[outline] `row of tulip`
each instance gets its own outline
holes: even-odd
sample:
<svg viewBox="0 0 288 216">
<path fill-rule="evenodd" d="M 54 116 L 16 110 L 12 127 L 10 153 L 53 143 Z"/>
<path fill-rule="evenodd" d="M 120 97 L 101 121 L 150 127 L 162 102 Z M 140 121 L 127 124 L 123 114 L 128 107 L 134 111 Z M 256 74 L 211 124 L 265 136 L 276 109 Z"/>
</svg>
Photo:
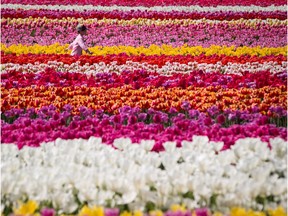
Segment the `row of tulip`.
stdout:
<svg viewBox="0 0 288 216">
<path fill-rule="evenodd" d="M 261 0 L 263 1 L 253 0 L 238 1 L 232 0 L 212 0 L 208 1 L 202 0 L 189 0 L 185 1 L 179 0 L 166 0 L 156 1 L 152 0 L 140 1 L 136 1 L 130 2 L 132 1 L 114 0 L 113 2 L 102 0 L 96 2 L 93 0 L 64 0 L 60 1 L 50 0 L 22 0 L 20 4 L 27 5 L 94 5 L 111 6 L 115 5 L 128 6 L 144 6 L 148 7 L 157 6 L 165 6 L 169 5 L 184 6 L 197 5 L 202 6 L 220 6 L 218 5 L 231 6 L 229 5 L 236 6 L 240 5 L 243 6 L 258 5 L 264 7 L 275 5 L 285 5 L 287 1 L 283 0 Z M 2 0 L 2 4 L 10 4 L 12 3 L 17 4 L 20 2 L 17 0 Z"/>
<path fill-rule="evenodd" d="M 284 69 L 282 73 L 278 73 L 273 75 L 268 71 L 261 71 L 257 73 L 230 74 L 224 75 L 218 72 L 210 73 L 203 73 L 203 71 L 191 70 L 191 72 L 184 74 L 178 72 L 172 73 L 172 76 L 167 76 L 165 72 L 151 72 L 141 69 L 132 71 L 132 68 L 138 68 L 132 63 L 129 71 L 122 67 L 120 71 L 113 69 L 109 72 L 109 65 L 103 64 L 99 70 L 90 67 L 91 73 L 90 73 L 85 70 L 79 70 L 79 65 L 73 64 L 69 67 L 64 67 L 66 72 L 57 72 L 53 69 L 47 69 L 47 65 L 40 65 L 42 70 L 37 70 L 37 66 L 31 65 L 32 70 L 29 69 L 31 67 L 18 67 L 16 71 L 14 66 L 12 64 L 13 69 L 5 68 L 1 70 L 5 72 L 1 76 L 1 84 L 5 89 L 18 88 L 22 88 L 32 86 L 46 86 L 63 87 L 76 86 L 99 87 L 106 89 L 120 87 L 128 84 L 136 89 L 149 86 L 171 88 L 180 87 L 184 88 L 189 86 L 202 87 L 216 86 L 224 89 L 229 88 L 239 89 L 244 88 L 262 88 L 266 86 L 274 87 L 285 86 L 287 82 L 287 74 Z M 61 70 L 64 65 L 53 64 L 53 67 Z M 266 92 L 262 97 L 266 98 Z M 80 72 L 73 72 L 74 69 Z M 35 73 L 32 71 L 36 68 Z M 6 95 L 5 93 L 1 95 Z"/>
<path fill-rule="evenodd" d="M 142 121 L 148 124 L 153 120 L 156 123 L 165 123 L 164 126 L 169 122 L 171 123 L 173 117 L 178 116 L 177 119 L 182 118 L 182 120 L 186 118 L 191 119 L 195 119 L 202 118 L 203 121 L 207 117 L 212 118 L 210 123 L 216 123 L 230 125 L 233 123 L 242 124 L 251 122 L 255 122 L 260 125 L 267 123 L 267 122 L 275 124 L 279 126 L 275 120 L 283 119 L 287 118 L 287 112 L 281 107 L 269 107 L 269 115 L 262 115 L 258 107 L 253 107 L 250 111 L 228 110 L 221 111 L 217 106 L 210 107 L 205 113 L 202 113 L 197 110 L 192 109 L 186 101 L 181 106 L 182 110 L 176 110 L 175 108 L 171 108 L 166 112 L 154 110 L 152 107 L 147 110 L 142 110 L 136 107 L 136 108 L 125 106 L 118 109 L 118 114 L 114 114 L 106 112 L 103 110 L 92 110 L 86 107 L 82 107 L 78 108 L 78 112 L 76 112 L 71 105 L 67 104 L 60 110 L 56 107 L 52 105 L 42 107 L 37 110 L 33 108 L 25 109 L 14 109 L 7 110 L 2 113 L 2 120 L 5 122 L 12 123 L 19 117 L 35 119 L 35 118 L 48 119 L 53 118 L 64 112 L 68 112 L 71 117 L 77 115 L 81 116 L 81 119 L 92 118 L 96 117 L 101 120 L 105 117 L 108 118 L 114 122 L 115 118 L 118 119 L 117 123 L 123 124 L 127 124 L 127 120 L 130 114 L 139 117 L 138 121 Z M 154 115 L 158 115 L 155 119 L 154 120 Z M 281 125 L 284 126 L 285 122 Z M 79 117 L 75 118 L 79 120 Z"/>
<path fill-rule="evenodd" d="M 229 1 L 225 0 L 199 1 L 149 1 L 100 1 L 85 5 L 84 0 L 56 1 L 30 1 L 3 0 L 1 7 L 1 29 L 4 33 L 1 39 L 1 143 L 1 174 L 1 209 L 3 215 L 32 213 L 48 216 L 66 214 L 109 216 L 133 216 L 127 210 L 132 211 L 134 216 L 162 216 L 160 211 L 151 213 L 153 209 L 167 210 L 171 204 L 182 204 L 195 211 L 166 212 L 165 216 L 198 216 L 209 215 L 208 210 L 197 208 L 208 207 L 213 215 L 228 214 L 257 216 L 287 214 L 287 188 L 285 183 L 287 179 L 287 72 L 287 43 L 284 39 L 287 32 L 287 5 L 284 1 L 265 0 L 257 2 L 253 0 Z M 77 34 L 72 31 L 79 22 L 88 25 L 87 45 L 94 54 L 90 56 L 72 57 L 64 50 Z M 235 205 L 264 212 L 255 212 L 238 209 L 232 209 Z M 28 201 L 27 203 L 19 206 L 18 201 Z M 109 207 L 105 213 L 102 208 L 93 206 Z"/>
<path fill-rule="evenodd" d="M 280 206 L 274 210 L 270 209 L 263 211 L 257 211 L 250 209 L 246 209 L 238 207 L 233 207 L 228 214 L 217 212 L 212 213 L 208 208 L 204 208 L 188 209 L 183 205 L 177 205 L 173 204 L 169 209 L 165 211 L 159 210 L 151 210 L 143 211 L 137 210 L 133 211 L 121 210 L 124 208 L 104 208 L 100 206 L 90 206 L 85 205 L 81 208 L 79 208 L 78 216 L 134 216 L 145 216 L 143 215 L 152 216 L 214 216 L 223 216 L 227 215 L 232 216 L 239 216 L 243 215 L 252 216 L 285 216 L 285 210 Z M 13 209 L 7 208 L 5 209 L 7 213 L 12 213 L 16 215 L 24 215 L 47 216 L 54 216 L 57 214 L 57 210 L 41 203 L 40 204 L 33 200 L 29 200 L 26 202 L 22 202 Z M 65 214 L 61 214 L 61 216 L 65 216 Z"/>
<path fill-rule="evenodd" d="M 15 204 L 19 200 L 27 198 L 42 203 L 48 203 L 60 213 L 77 213 L 84 204 L 117 207 L 123 206 L 130 210 L 145 210 L 145 206 L 149 205 L 155 208 L 167 208 L 172 204 L 181 202 L 190 209 L 207 206 L 214 210 L 225 212 L 232 207 L 241 205 L 246 208 L 263 209 L 275 208 L 279 205 L 284 207 L 287 202 L 286 185 L 287 143 L 280 138 L 270 139 L 271 151 L 266 143 L 254 138 L 239 139 L 231 149 L 226 151 L 220 151 L 222 143 L 209 141 L 208 137 L 194 136 L 192 141 L 183 142 L 183 148 L 176 148 L 176 142 L 168 142 L 164 144 L 165 152 L 158 153 L 150 152 L 154 141 L 144 141 L 139 145 L 133 145 L 129 139 L 121 138 L 116 140 L 113 144 L 119 151 L 107 145 L 103 145 L 101 139 L 92 137 L 87 140 L 80 139 L 68 140 L 58 139 L 54 142 L 44 143 L 38 148 L 24 148 L 19 151 L 15 145 L 5 145 L 1 146 L 2 172 L 2 189 L 1 193 L 7 203 Z"/>
<path fill-rule="evenodd" d="M 41 9 L 40 5 L 38 9 L 22 10 L 20 5 L 17 10 L 13 9 L 5 9 L 3 4 L 1 7 L 1 17 L 6 18 L 27 18 L 31 17 L 35 18 L 42 17 L 57 19 L 61 19 L 65 17 L 84 18 L 94 18 L 101 19 L 105 18 L 114 19 L 121 19 L 128 20 L 137 18 L 162 19 L 202 19 L 204 18 L 214 20 L 256 19 L 260 19 L 265 20 L 268 18 L 273 19 L 286 20 L 287 16 L 285 11 L 286 7 L 284 6 L 282 11 L 269 11 L 249 12 L 245 11 L 235 12 L 231 11 L 223 12 L 219 11 L 213 12 L 209 12 L 208 8 L 205 12 L 197 12 L 197 10 L 193 12 L 173 11 L 169 12 L 159 11 L 139 11 L 141 10 L 123 11 L 117 10 L 116 6 L 114 11 L 96 11 L 98 10 L 87 11 L 63 10 L 59 10 L 62 7 L 58 7 L 58 10 L 48 10 Z"/>
<path fill-rule="evenodd" d="M 251 63 L 241 64 L 232 64 L 222 65 L 220 61 L 215 64 L 209 64 L 205 63 L 199 64 L 196 62 L 190 62 L 188 65 L 168 62 L 161 67 L 152 64 L 133 62 L 129 61 L 124 64 L 118 66 L 116 62 L 111 62 L 111 64 L 106 64 L 103 62 L 95 63 L 91 65 L 85 65 L 81 66 L 79 62 L 68 64 L 64 64 L 61 62 L 54 61 L 47 64 L 39 64 L 38 62 L 35 64 L 17 64 L 9 63 L 1 65 L 1 73 L 17 71 L 21 71 L 25 73 L 37 73 L 42 72 L 48 69 L 51 69 L 63 72 L 80 72 L 89 75 L 94 75 L 105 72 L 106 73 L 116 73 L 120 74 L 129 71 L 137 71 L 150 72 L 154 76 L 154 72 L 160 75 L 186 74 L 193 75 L 197 75 L 198 70 L 205 73 L 216 73 L 236 75 L 241 75 L 249 73 L 254 73 L 260 75 L 268 71 L 268 80 L 264 80 L 264 82 L 268 81 L 272 74 L 276 74 L 280 77 L 286 79 L 286 73 L 287 63 L 283 61 L 282 65 L 278 65 L 272 62 L 268 62 L 263 64 L 256 63 L 250 64 Z M 245 87 L 252 86 L 256 86 L 259 79 L 242 82 L 240 82 L 238 86 Z M 226 85 L 225 77 L 220 82 L 216 81 L 213 85 Z M 195 86 L 202 85 L 201 79 L 199 79 Z M 173 80 L 171 84 L 166 82 L 167 86 L 174 85 Z M 276 83 L 270 83 L 274 85 L 280 84 L 277 80 Z M 211 85 L 209 82 L 204 85 Z M 210 77 L 214 77 L 214 74 Z"/>
<path fill-rule="evenodd" d="M 189 65 L 196 63 L 200 64 L 204 63 L 211 64 L 219 64 L 223 65 L 232 64 L 250 64 L 254 65 L 269 63 L 269 64 L 273 62 L 275 67 L 279 65 L 286 67 L 287 61 L 286 62 L 287 56 L 279 54 L 275 55 L 270 55 L 268 54 L 263 56 L 249 55 L 229 56 L 223 55 L 205 55 L 201 54 L 197 56 L 191 55 L 164 55 L 166 54 L 158 55 L 130 55 L 123 53 L 117 55 L 113 54 L 109 54 L 101 56 L 92 56 L 84 55 L 78 58 L 76 58 L 68 54 L 30 54 L 22 54 L 16 55 L 12 53 L 5 53 L 1 50 L 1 63 L 4 64 L 8 63 L 21 64 L 39 64 L 43 63 L 47 64 L 50 62 L 62 62 L 69 65 L 75 63 L 76 63 L 82 66 L 85 65 L 91 65 L 97 63 L 103 62 L 108 65 L 114 62 L 118 65 L 122 65 L 128 62 L 137 62 L 146 63 L 152 65 L 158 65 L 158 67 L 163 67 L 167 62 L 174 63 Z"/>
<path fill-rule="evenodd" d="M 212 106 L 217 105 L 222 110 L 228 109 L 251 110 L 253 106 L 258 106 L 263 114 L 267 113 L 270 107 L 275 106 L 280 106 L 287 110 L 287 89 L 286 85 L 275 87 L 266 86 L 262 88 L 254 89 L 250 88 L 232 89 L 223 88 L 219 86 L 198 87 L 188 86 L 169 88 L 149 86 L 136 89 L 131 86 L 126 85 L 118 87 L 113 87 L 106 89 L 103 87 L 71 86 L 67 87 L 55 87 L 47 85 L 48 86 L 30 86 L 25 88 L 11 89 L 6 89 L 1 86 L 1 110 L 4 111 L 13 108 L 24 108 L 48 106 L 52 104 L 61 109 L 65 104 L 71 104 L 77 109 L 81 106 L 86 106 L 95 110 L 100 109 L 110 112 L 115 112 L 124 105 L 128 105 L 132 107 L 139 107 L 143 109 L 154 108 L 158 110 L 168 110 L 173 107 L 180 111 L 183 102 L 188 101 L 191 107 L 200 111 L 205 111 Z"/>
<path fill-rule="evenodd" d="M 226 110 L 223 112 L 216 107 L 211 107 L 205 114 L 190 108 L 187 102 L 182 104 L 183 112 L 178 113 L 176 109 L 170 109 L 168 113 L 150 109 L 143 111 L 138 108 L 124 107 L 118 109 L 119 114 L 109 115 L 102 110 L 98 110 L 94 111 L 85 107 L 78 108 L 78 114 L 72 114 L 73 107 L 68 105 L 64 106 L 61 113 L 55 106 L 43 107 L 38 111 L 34 109 L 12 109 L 2 113 L 1 140 L 4 143 L 16 143 L 20 149 L 24 146 L 38 146 L 42 142 L 54 141 L 58 138 L 67 139 L 71 139 L 80 138 L 87 139 L 92 136 L 102 138 L 104 143 L 111 144 L 118 138 L 123 136 L 131 138 L 134 143 L 138 143 L 145 139 L 152 139 L 156 142 L 152 150 L 157 151 L 163 150 L 163 143 L 170 141 L 176 141 L 179 148 L 183 140 L 189 140 L 195 135 L 204 135 L 213 141 L 220 141 L 224 143 L 223 150 L 231 147 L 238 139 L 248 137 L 259 137 L 264 141 L 269 142 L 270 138 L 280 137 L 283 139 L 287 139 L 287 131 L 285 127 L 287 123 L 287 114 L 282 107 L 272 107 L 269 109 L 270 113 L 270 118 L 257 112 L 260 108 L 254 107 L 254 113 Z"/>
<path fill-rule="evenodd" d="M 153 44 L 151 45 L 147 45 L 147 47 L 141 46 L 137 47 L 131 46 L 95 46 L 90 48 L 94 55 L 101 56 L 99 55 L 116 54 L 125 53 L 128 55 L 190 55 L 195 56 L 203 54 L 206 55 L 224 55 L 231 56 L 254 55 L 258 56 L 275 55 L 282 55 L 287 56 L 287 45 L 282 47 L 248 47 L 245 46 L 241 47 L 229 46 L 211 45 L 210 47 L 206 47 L 198 46 L 190 47 L 186 44 L 182 45 L 184 46 L 174 47 L 170 45 L 163 44 L 159 46 Z M 67 54 L 68 44 L 62 45 L 61 46 L 58 42 L 47 46 L 42 46 L 37 44 L 30 46 L 19 44 L 14 44 L 10 46 L 6 46 L 5 44 L 1 43 L 1 50 L 5 53 L 26 54 L 30 53 L 33 54 Z M 55 38 L 55 41 L 52 40 L 52 42 L 57 42 Z"/>
<path fill-rule="evenodd" d="M 17 18 L 19 19 L 7 17 L 1 19 L 1 24 L 4 25 L 22 24 L 31 23 L 32 26 L 37 24 L 42 25 L 53 23 L 60 23 L 64 27 L 71 23 L 82 23 L 86 25 L 90 25 L 96 23 L 99 25 L 112 25 L 112 24 L 124 26 L 129 25 L 140 25 L 138 26 L 147 25 L 147 26 L 154 25 L 158 26 L 169 25 L 179 25 L 183 26 L 199 24 L 199 23 L 208 24 L 211 26 L 215 26 L 220 25 L 219 21 L 215 20 L 210 20 L 205 18 L 196 20 L 188 18 L 189 19 L 172 19 L 166 20 L 160 19 L 134 18 L 129 20 L 119 19 L 88 19 L 69 17 L 65 18 L 65 17 L 57 19 L 51 19 L 44 17 L 39 17 L 35 18 L 31 17 L 27 18 Z M 244 28 L 252 27 L 257 28 L 261 27 L 266 28 L 270 26 L 282 26 L 287 24 L 287 20 L 283 20 L 273 19 L 268 18 L 264 20 L 258 19 L 254 19 L 224 20 L 220 23 L 225 26 L 228 25 L 229 27 L 234 26 L 240 25 Z"/>
<path fill-rule="evenodd" d="M 189 46 L 197 46 L 208 47 L 215 44 L 223 46 L 233 46 L 237 47 L 246 46 L 279 47 L 286 46 L 286 40 L 287 30 L 286 25 L 280 26 L 261 25 L 253 27 L 243 27 L 241 24 L 237 26 L 232 26 L 220 24 L 216 24 L 212 26 L 208 23 L 200 23 L 193 25 L 189 25 L 185 26 L 173 24 L 158 26 L 153 25 L 147 26 L 146 25 L 140 26 L 137 25 L 123 26 L 113 24 L 111 25 L 101 25 L 95 23 L 87 26 L 89 30 L 89 34 L 85 37 L 86 43 L 92 46 L 117 46 L 121 45 L 130 46 L 145 46 L 153 44 L 159 46 L 166 44 L 176 46 L 181 46 L 185 44 Z M 19 44 L 32 45 L 36 43 L 40 45 L 49 45 L 57 42 L 62 45 L 73 42 L 75 35 L 75 23 L 67 23 L 66 27 L 63 23 L 55 23 L 43 24 L 42 22 L 36 23 L 29 23 L 6 25 L 2 23 L 2 33 L 1 42 L 7 46 L 14 44 Z"/>
<path fill-rule="evenodd" d="M 115 5 L 111 6 L 89 5 L 42 5 L 44 4 L 36 5 L 10 4 L 3 4 L 1 8 L 7 9 L 11 9 L 18 10 L 16 9 L 29 10 L 33 9 L 40 10 L 38 9 L 51 10 L 59 10 L 90 11 L 116 11 L 114 10 L 123 11 L 157 11 L 172 12 L 176 11 L 187 12 L 195 12 L 193 11 L 201 12 L 205 12 L 209 11 L 214 12 L 247 12 L 272 11 L 282 11 L 282 12 L 286 10 L 286 4 L 280 6 L 270 5 L 265 7 L 252 5 L 248 6 L 210 6 L 206 7 L 204 6 L 200 7 L 197 5 L 181 6 L 177 5 L 169 6 L 155 6 L 151 7 L 139 6 L 123 6 Z"/>
<path fill-rule="evenodd" d="M 10 4 L 3 4 L 1 8 L 7 9 L 11 9 L 18 10 L 16 9 L 29 10 L 33 9 L 40 10 L 38 9 L 51 10 L 59 10 L 90 11 L 116 11 L 114 10 L 123 11 L 157 11 L 172 12 L 176 11 L 187 12 L 195 12 L 193 11 L 201 12 L 205 12 L 209 11 L 214 12 L 246 12 L 273 11 L 286 11 L 286 5 L 277 6 L 271 5 L 265 7 L 252 5 L 248 6 L 216 6 L 200 7 L 197 5 L 181 6 L 177 5 L 169 6 L 155 6 L 151 7 L 137 6 L 123 6 L 115 5 L 111 6 L 89 5 L 42 5 L 44 4 L 36 5 Z"/>
</svg>

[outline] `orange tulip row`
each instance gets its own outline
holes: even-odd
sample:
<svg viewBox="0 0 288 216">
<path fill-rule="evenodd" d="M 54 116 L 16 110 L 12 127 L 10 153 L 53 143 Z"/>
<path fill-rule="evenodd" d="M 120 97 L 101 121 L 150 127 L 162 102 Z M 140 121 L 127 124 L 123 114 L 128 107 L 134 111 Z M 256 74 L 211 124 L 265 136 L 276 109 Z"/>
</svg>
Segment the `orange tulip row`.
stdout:
<svg viewBox="0 0 288 216">
<path fill-rule="evenodd" d="M 210 107 L 216 105 L 222 110 L 229 109 L 249 110 L 254 106 L 258 106 L 263 114 L 267 114 L 268 109 L 272 106 L 280 106 L 287 109 L 287 94 L 287 86 L 271 87 L 265 87 L 257 89 L 246 88 L 236 89 L 224 89 L 219 86 L 213 87 L 213 86 L 204 88 L 198 87 L 190 87 L 183 89 L 178 87 L 166 89 L 162 87 L 158 88 L 150 86 L 145 88 L 134 89 L 130 86 L 124 86 L 117 88 L 106 89 L 102 87 L 61 87 L 51 87 L 39 86 L 34 88 L 30 87 L 15 89 L 8 89 L 1 88 L 2 93 L 1 110 L 5 111 L 12 108 L 29 108 L 31 107 L 38 108 L 52 104 L 60 109 L 67 104 L 71 104 L 74 108 L 74 114 L 78 113 L 78 107 L 85 106 L 94 109 L 102 109 L 109 112 L 117 113 L 119 108 L 125 105 L 133 107 L 138 107 L 145 109 L 152 108 L 165 111 L 173 107 L 181 111 L 181 106 L 184 101 L 188 101 L 193 109 L 197 109 L 200 111 L 205 111 Z"/>
</svg>

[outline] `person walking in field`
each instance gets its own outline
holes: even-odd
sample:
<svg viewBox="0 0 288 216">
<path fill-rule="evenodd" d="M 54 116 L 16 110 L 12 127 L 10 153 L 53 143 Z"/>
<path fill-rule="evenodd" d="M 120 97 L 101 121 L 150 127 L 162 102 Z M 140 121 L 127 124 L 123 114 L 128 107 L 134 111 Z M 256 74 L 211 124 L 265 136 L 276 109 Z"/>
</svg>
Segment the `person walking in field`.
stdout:
<svg viewBox="0 0 288 216">
<path fill-rule="evenodd" d="M 79 24 L 76 28 L 78 35 L 75 39 L 69 46 L 66 50 L 72 50 L 71 55 L 74 56 L 81 56 L 83 49 L 86 53 L 90 54 L 94 54 L 90 51 L 89 51 L 85 44 L 83 37 L 83 35 L 87 35 L 87 27 L 85 25 Z"/>
</svg>

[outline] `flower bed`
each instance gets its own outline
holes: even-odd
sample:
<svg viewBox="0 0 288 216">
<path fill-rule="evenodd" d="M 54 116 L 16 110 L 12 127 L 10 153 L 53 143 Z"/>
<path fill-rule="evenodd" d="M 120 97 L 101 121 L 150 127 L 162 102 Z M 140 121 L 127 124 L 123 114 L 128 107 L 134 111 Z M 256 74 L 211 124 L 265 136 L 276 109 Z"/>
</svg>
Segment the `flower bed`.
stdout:
<svg viewBox="0 0 288 216">
<path fill-rule="evenodd" d="M 1 36 L 1 172 L 4 176 L 1 180 L 1 209 L 3 215 L 56 215 L 141 216 L 264 215 L 287 215 L 287 209 L 287 60 L 287 2 L 270 0 L 222 1 L 118 1 L 30 1 L 2 0 Z M 73 57 L 65 50 L 76 36 L 74 29 L 78 23 L 84 23 L 89 29 L 86 42 L 93 54 Z"/>
</svg>

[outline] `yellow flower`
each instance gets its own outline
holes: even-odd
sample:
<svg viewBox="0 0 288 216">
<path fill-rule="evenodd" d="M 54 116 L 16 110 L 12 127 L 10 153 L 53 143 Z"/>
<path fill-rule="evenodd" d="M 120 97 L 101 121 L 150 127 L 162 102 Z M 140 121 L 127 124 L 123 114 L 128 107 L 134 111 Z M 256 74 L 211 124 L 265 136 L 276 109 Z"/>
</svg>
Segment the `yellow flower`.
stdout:
<svg viewBox="0 0 288 216">
<path fill-rule="evenodd" d="M 234 207 L 236 208 L 232 208 L 230 214 L 230 216 L 264 216 L 267 215 L 263 212 L 250 210 L 246 211 L 244 208 L 240 208 Z"/>
<path fill-rule="evenodd" d="M 24 215 L 29 215 L 34 214 L 38 207 L 38 205 L 35 201 L 29 200 L 29 201 L 20 205 L 19 208 L 14 211 L 15 214 Z"/>
<path fill-rule="evenodd" d="M 264 216 L 267 215 L 263 212 L 256 211 L 250 210 L 247 212 L 247 216 Z"/>
<path fill-rule="evenodd" d="M 135 210 L 137 211 L 134 211 L 134 216 L 143 216 L 143 212 L 139 210 Z"/>
<path fill-rule="evenodd" d="M 89 208 L 89 207 L 85 205 L 81 210 L 79 213 L 79 216 L 104 216 L 104 209 L 101 207 L 93 206 L 95 207 Z"/>
<path fill-rule="evenodd" d="M 150 211 L 149 214 L 149 215 L 158 216 L 163 216 L 163 212 L 160 210 L 152 210 L 154 211 Z"/>
<path fill-rule="evenodd" d="M 219 212 L 216 212 L 212 215 L 215 216 L 223 216 L 223 214 Z"/>
<path fill-rule="evenodd" d="M 132 213 L 127 211 L 125 211 L 121 213 L 120 216 L 132 216 Z"/>
<path fill-rule="evenodd" d="M 287 212 L 286 214 L 285 211 L 283 207 L 280 206 L 274 210 L 270 209 L 268 210 L 269 216 L 287 216 Z"/>
<path fill-rule="evenodd" d="M 180 47 L 173 47 L 169 45 L 164 44 L 160 46 L 153 44 L 148 47 L 118 46 L 110 46 L 112 47 L 104 46 L 99 46 L 91 47 L 90 49 L 96 56 L 111 54 L 115 54 L 126 53 L 129 55 L 138 55 L 142 54 L 147 55 L 159 55 L 163 54 L 170 55 L 191 55 L 196 56 L 202 54 L 210 56 L 215 54 L 219 55 L 223 54 L 229 56 L 252 55 L 264 56 L 267 55 L 277 55 L 281 54 L 287 57 L 287 53 L 286 51 L 288 46 L 272 48 L 270 47 L 241 47 L 229 46 L 231 47 L 214 45 L 206 48 L 201 46 L 188 47 L 186 43 Z M 64 49 L 68 47 L 68 44 L 62 45 L 58 43 L 46 46 L 42 46 L 37 44 L 31 46 L 21 45 L 23 44 L 12 45 L 8 47 L 1 43 L 1 50 L 5 53 L 25 54 L 29 53 L 36 54 L 64 54 L 68 52 Z"/>
<path fill-rule="evenodd" d="M 242 208 L 235 207 L 231 209 L 230 216 L 247 216 L 247 213 L 245 209 L 243 208 Z"/>
<path fill-rule="evenodd" d="M 183 205 L 179 205 L 175 204 L 170 207 L 171 211 L 175 212 L 180 211 L 185 212 L 186 210 L 186 209 L 185 205 L 181 204 Z"/>
</svg>

